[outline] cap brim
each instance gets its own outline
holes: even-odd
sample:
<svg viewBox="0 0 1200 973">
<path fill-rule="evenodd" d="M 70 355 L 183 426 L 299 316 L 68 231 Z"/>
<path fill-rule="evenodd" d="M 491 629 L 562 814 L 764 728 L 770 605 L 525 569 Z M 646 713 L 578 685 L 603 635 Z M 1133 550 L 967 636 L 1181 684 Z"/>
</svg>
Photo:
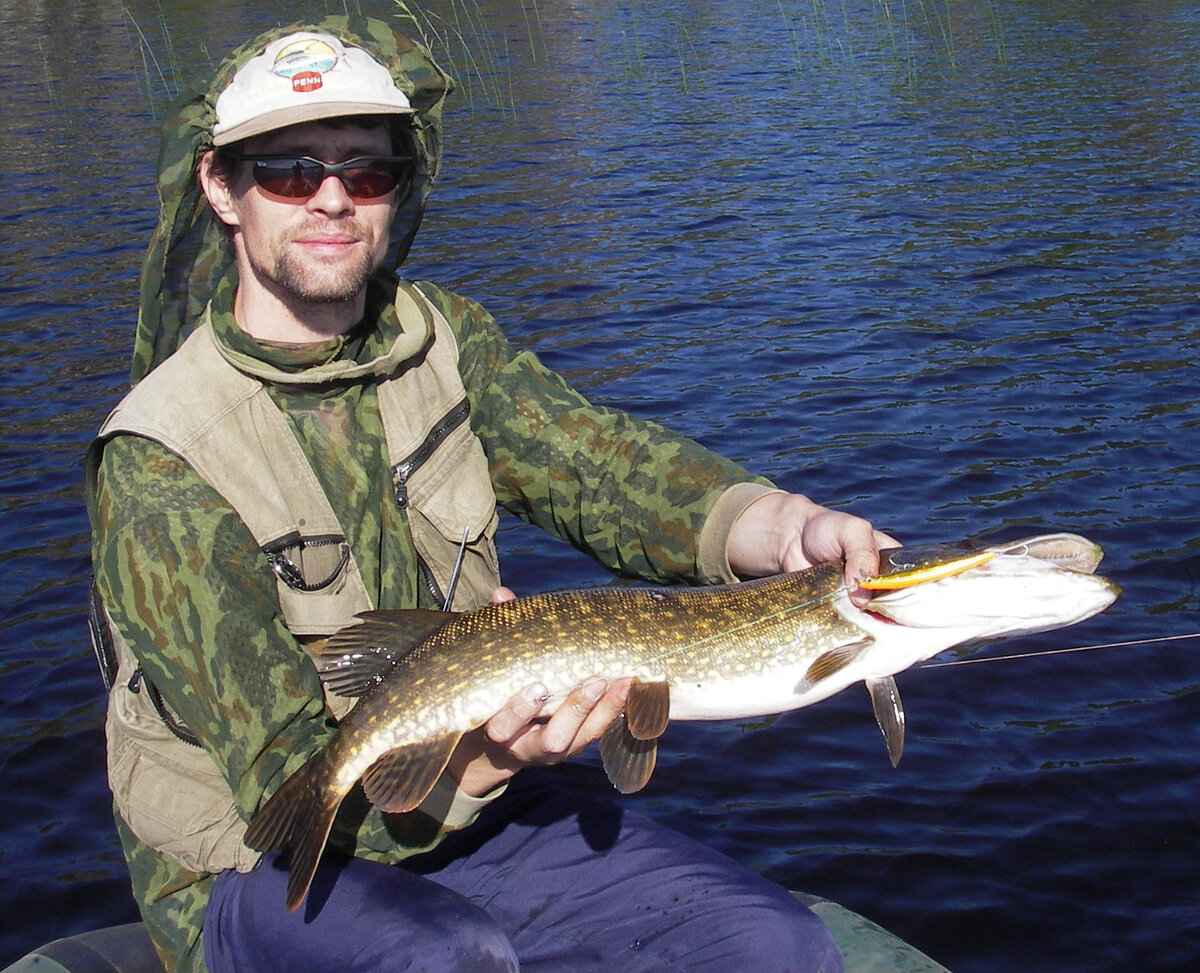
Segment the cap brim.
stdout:
<svg viewBox="0 0 1200 973">
<path fill-rule="evenodd" d="M 339 117 L 393 114 L 413 114 L 413 108 L 403 108 L 393 105 L 372 105 L 360 103 L 329 102 L 320 104 L 297 105 L 261 115 L 213 135 L 213 145 L 220 147 L 256 135 L 262 134 L 301 123 Z"/>
</svg>

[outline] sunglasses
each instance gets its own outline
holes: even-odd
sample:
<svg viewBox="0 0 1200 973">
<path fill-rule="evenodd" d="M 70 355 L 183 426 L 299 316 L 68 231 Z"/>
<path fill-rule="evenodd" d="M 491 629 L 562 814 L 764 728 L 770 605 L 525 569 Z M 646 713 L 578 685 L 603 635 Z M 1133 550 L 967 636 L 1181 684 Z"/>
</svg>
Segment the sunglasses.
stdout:
<svg viewBox="0 0 1200 973">
<path fill-rule="evenodd" d="M 268 193 L 288 199 L 305 200 L 315 195 L 326 178 L 336 176 L 350 197 L 358 201 L 384 197 L 400 186 L 402 199 L 407 197 L 413 180 L 413 159 L 406 156 L 366 156 L 331 164 L 307 156 L 285 155 L 231 154 L 232 158 L 252 163 L 251 173 L 256 184 Z"/>
</svg>

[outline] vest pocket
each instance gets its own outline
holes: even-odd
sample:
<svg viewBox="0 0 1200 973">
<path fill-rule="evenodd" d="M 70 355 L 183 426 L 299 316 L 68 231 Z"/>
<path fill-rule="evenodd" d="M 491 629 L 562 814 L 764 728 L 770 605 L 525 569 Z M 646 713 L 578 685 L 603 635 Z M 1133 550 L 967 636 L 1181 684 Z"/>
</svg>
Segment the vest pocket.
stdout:
<svg viewBox="0 0 1200 973">
<path fill-rule="evenodd" d="M 194 872 L 202 873 L 233 869 L 249 871 L 262 856 L 243 845 L 246 824 L 235 811 L 230 788 L 205 750 L 182 742 L 169 731 L 148 699 L 145 685 L 136 693 L 127 688 L 132 675 L 132 656 L 126 656 L 110 694 L 106 727 L 109 781 L 116 809 L 131 831 L 142 841 Z"/>
<path fill-rule="evenodd" d="M 325 590 L 335 583 L 350 560 L 350 550 L 342 535 L 330 535 L 315 537 L 304 537 L 297 531 L 264 545 L 262 549 L 274 574 L 291 589 L 304 592 L 317 592 Z"/>
<path fill-rule="evenodd" d="M 464 558 L 452 606 L 460 611 L 488 603 L 491 591 L 500 583 L 498 557 L 494 543 L 499 520 L 486 457 L 481 444 L 465 420 L 461 421 L 443 426 L 435 449 L 423 449 L 419 465 L 404 460 L 394 468 L 398 499 L 402 496 L 415 546 L 437 589 L 437 598 L 445 591 L 466 536 Z"/>
<path fill-rule="evenodd" d="M 334 534 L 306 536 L 294 531 L 261 547 L 277 582 L 276 588 L 284 618 L 290 631 L 297 636 L 327 636 L 342 627 L 359 612 L 372 608 L 349 548 L 343 536 Z"/>
</svg>

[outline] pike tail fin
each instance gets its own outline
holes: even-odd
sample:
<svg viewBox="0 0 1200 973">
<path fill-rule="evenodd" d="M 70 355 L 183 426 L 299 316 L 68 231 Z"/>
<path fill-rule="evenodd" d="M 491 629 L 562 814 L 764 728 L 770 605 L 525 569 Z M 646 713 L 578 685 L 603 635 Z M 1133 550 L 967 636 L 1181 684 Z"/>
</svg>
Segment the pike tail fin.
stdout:
<svg viewBox="0 0 1200 973">
<path fill-rule="evenodd" d="M 295 911 L 307 894 L 343 796 L 321 786 L 320 776 L 321 764 L 320 760 L 311 760 L 286 781 L 253 818 L 244 838 L 247 846 L 259 851 L 280 851 L 290 847 L 291 856 L 286 905 L 288 912 Z"/>
</svg>

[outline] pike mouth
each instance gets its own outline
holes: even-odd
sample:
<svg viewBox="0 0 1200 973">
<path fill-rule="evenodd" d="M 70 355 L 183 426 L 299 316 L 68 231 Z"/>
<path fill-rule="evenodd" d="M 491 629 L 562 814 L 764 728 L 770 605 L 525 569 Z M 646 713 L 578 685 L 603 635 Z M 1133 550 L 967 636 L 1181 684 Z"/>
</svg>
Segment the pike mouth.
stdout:
<svg viewBox="0 0 1200 973">
<path fill-rule="evenodd" d="M 889 617 L 878 612 L 870 607 L 870 603 L 859 610 L 863 613 L 875 621 L 887 625 L 900 626 L 901 623 Z"/>
</svg>

